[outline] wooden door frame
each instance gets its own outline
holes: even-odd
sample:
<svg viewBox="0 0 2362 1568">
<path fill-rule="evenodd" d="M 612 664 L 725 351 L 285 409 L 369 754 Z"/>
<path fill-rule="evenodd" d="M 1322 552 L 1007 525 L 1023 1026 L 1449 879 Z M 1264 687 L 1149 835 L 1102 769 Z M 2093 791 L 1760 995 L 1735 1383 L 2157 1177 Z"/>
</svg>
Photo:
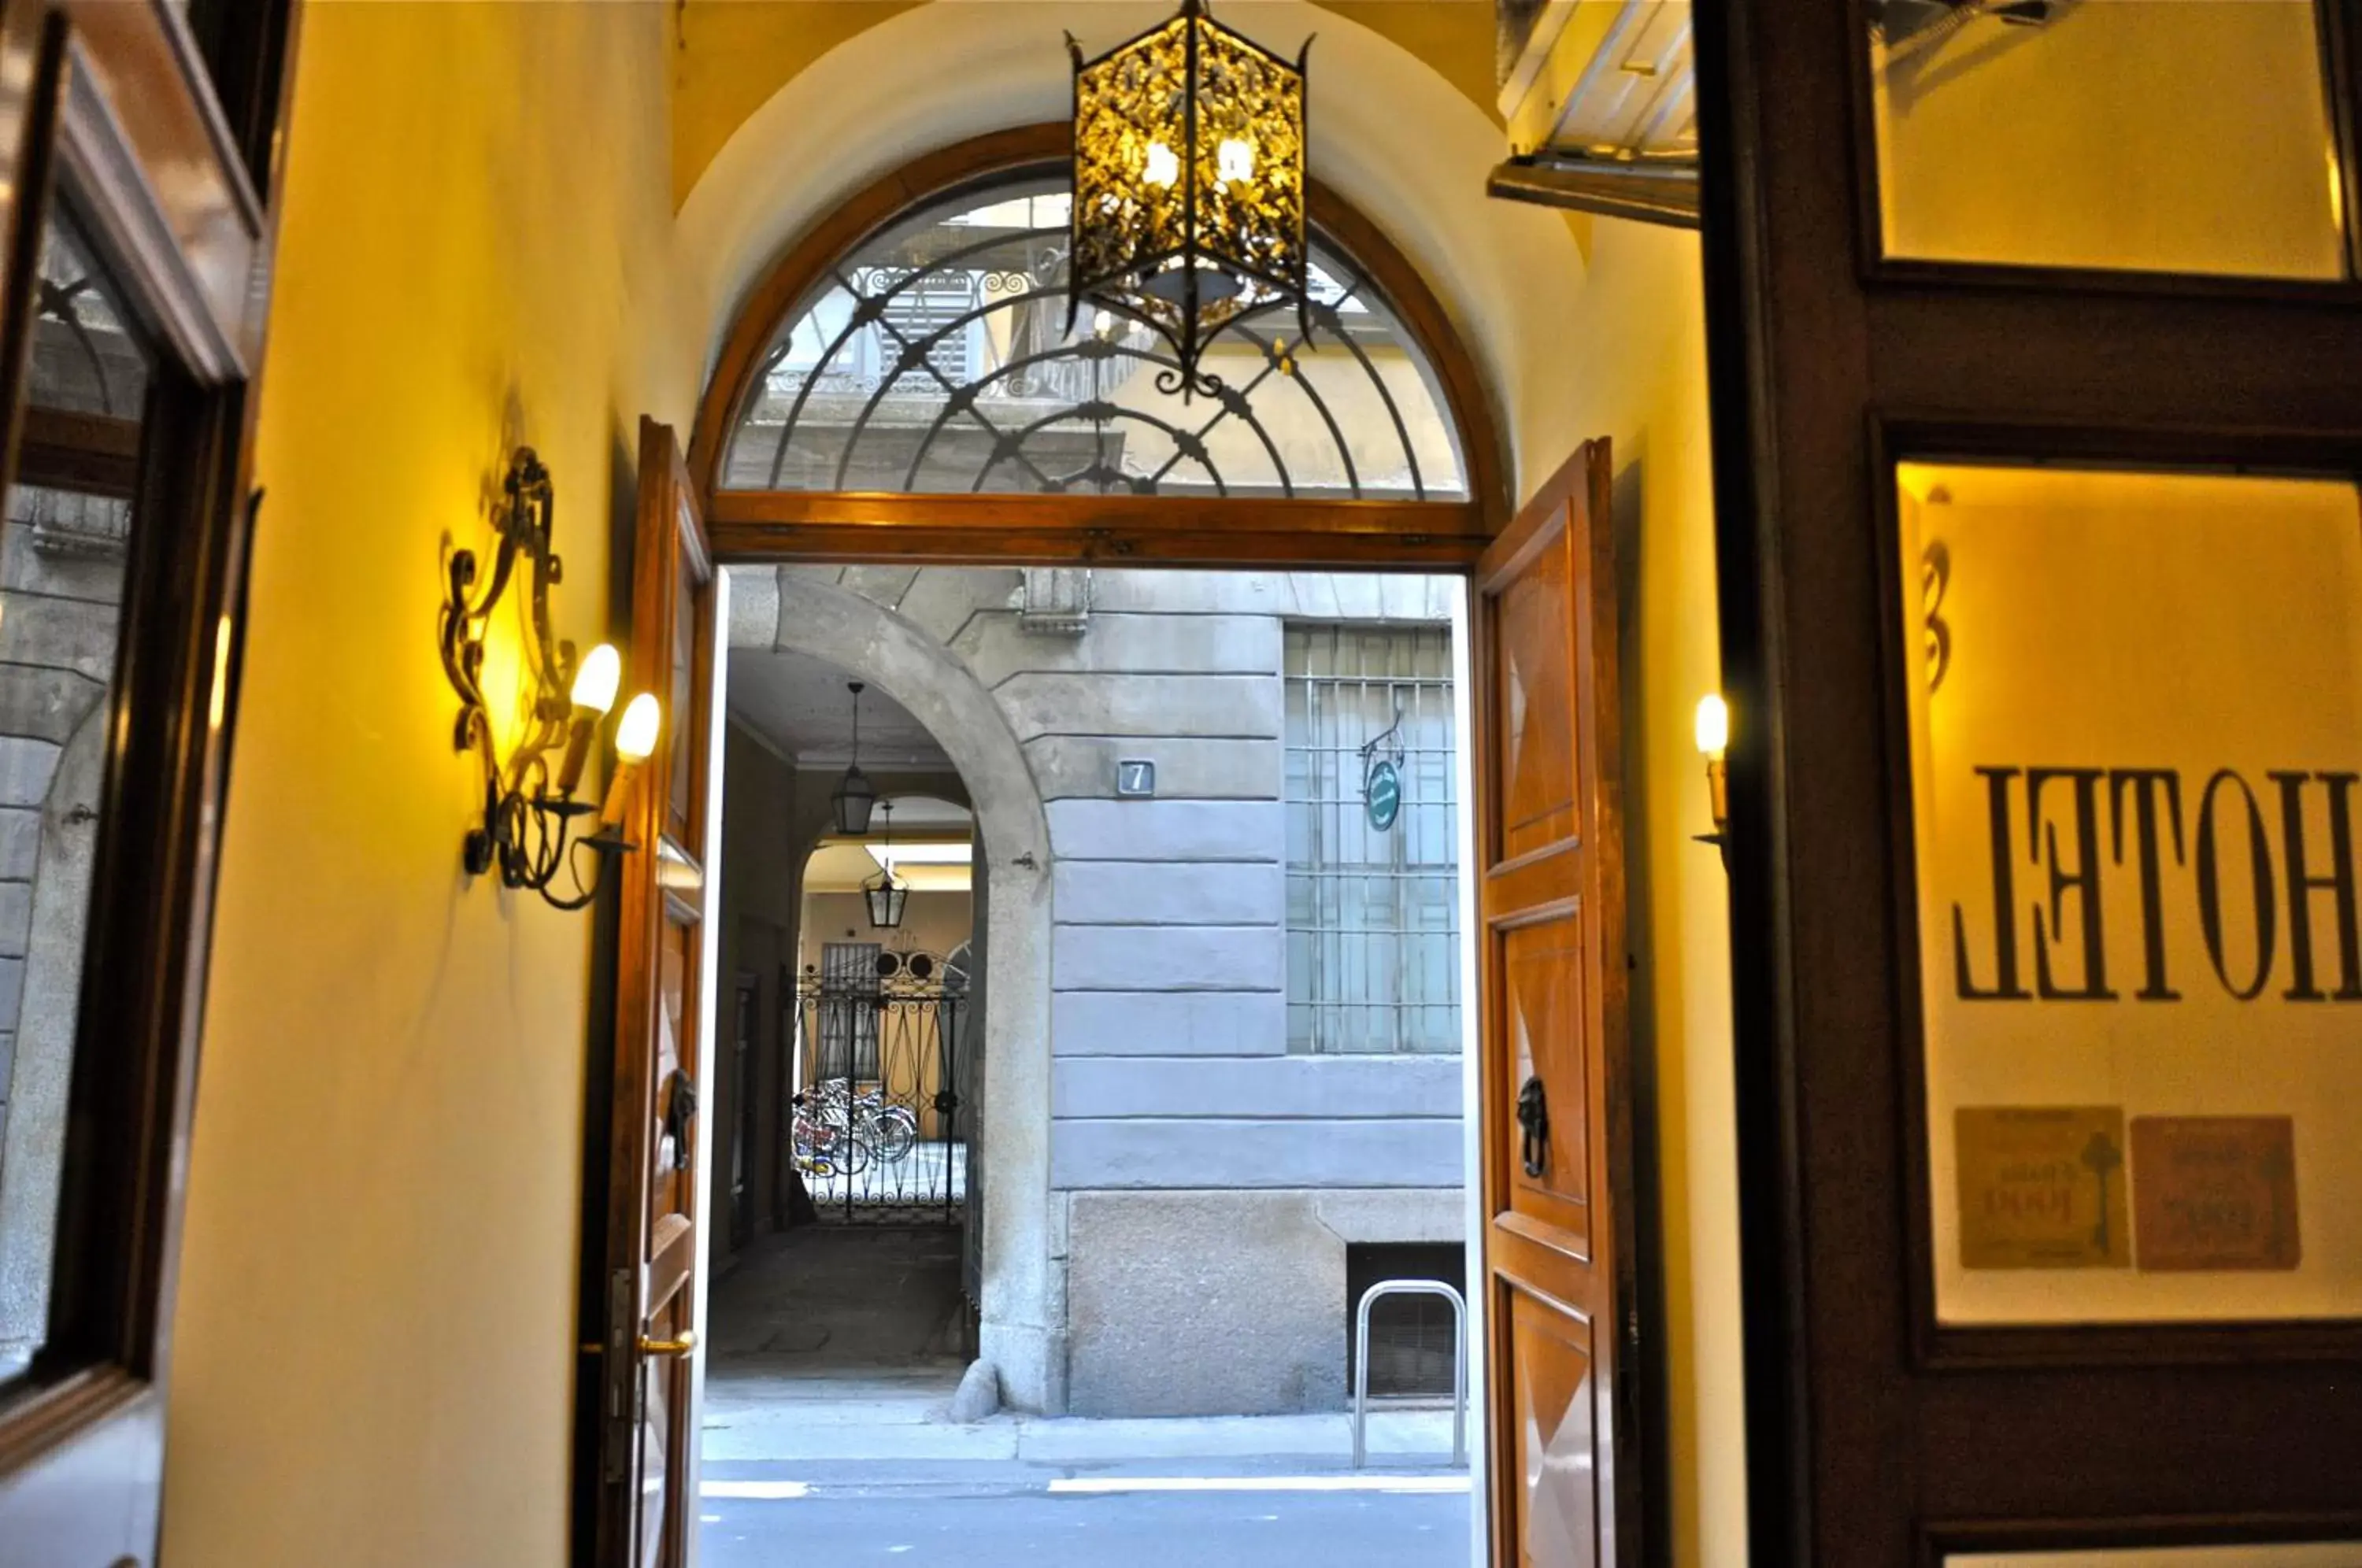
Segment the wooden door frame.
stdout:
<svg viewBox="0 0 2362 1568">
<path fill-rule="evenodd" d="M 718 486 L 727 440 L 771 337 L 829 266 L 873 234 L 942 197 L 1058 168 L 1071 154 L 1071 126 L 1057 121 L 981 136 L 921 158 L 861 189 L 793 244 L 741 304 L 701 403 L 688 461 L 703 500 L 716 567 L 893 562 L 901 566 L 1109 566 L 1241 569 L 1400 571 L 1460 577 L 1469 589 L 1468 653 L 1476 657 L 1477 573 L 1484 555 L 1517 513 L 1504 421 L 1452 315 L 1415 266 L 1377 227 L 1317 180 L 1307 182 L 1315 225 L 1364 268 L 1430 360 L 1462 444 L 1470 499 L 1459 502 L 732 491 Z M 1635 1288 L 1624 1300 L 1641 1316 L 1637 1342 L 1625 1324 L 1606 1325 L 1624 1354 L 1619 1384 L 1632 1390 L 1663 1386 L 1652 1365 L 1664 1351 L 1660 1301 Z M 1648 1422 L 1617 1435 L 1649 1513 L 1666 1494 L 1671 1471 L 1663 1445 L 1648 1440 Z M 1649 1276 L 1662 1240 L 1642 1225 L 1621 1259 L 1627 1273 Z M 1480 1186 L 1487 1184 L 1503 1132 L 1475 1108 Z M 1472 1352 L 1480 1367 L 1490 1364 L 1500 1326 L 1485 1303 L 1483 1340 Z M 1473 1277 L 1489 1279 L 1488 1226 L 1469 1239 Z M 1482 783 L 1468 803 L 1473 831 L 1485 831 Z M 1587 450 L 1586 432 L 1566 432 L 1573 463 Z M 1640 1193 L 1617 1194 L 1627 1218 L 1640 1214 Z M 1604 493 L 1595 497 L 1604 538 L 1613 532 Z M 1650 1529 L 1647 1550 L 1663 1551 L 1666 1537 Z M 1597 586 L 1612 596 L 1617 588 L 1611 573 Z"/>
<path fill-rule="evenodd" d="M 648 1181 L 657 1103 L 651 1044 L 661 1024 L 663 928 L 690 900 L 662 863 L 668 843 L 688 853 L 670 829 L 674 759 L 682 737 L 702 734 L 705 743 L 690 752 L 686 833 L 695 843 L 694 965 L 686 980 L 681 1045 L 701 1099 L 690 1123 L 689 1229 L 681 1283 L 692 1324 L 701 1313 L 711 1236 L 712 1087 L 707 1073 L 719 1007 L 716 933 L 704 928 L 718 872 L 713 853 L 720 832 L 716 657 L 723 633 L 720 568 L 670 427 L 641 417 L 633 542 L 620 591 L 630 597 L 627 688 L 656 692 L 668 707 L 660 747 L 632 791 L 623 827 L 636 849 L 623 856 L 619 882 L 599 899 L 589 1098 L 602 1119 L 585 1124 L 585 1229 L 579 1309 L 584 1327 L 576 1408 L 576 1553 L 607 1565 L 637 1562 L 644 1351 L 639 1342 L 650 1249 Z M 695 580 L 689 713 L 672 705 L 675 638 L 648 633 L 672 629 L 683 572 Z M 677 1474 L 693 1485 L 697 1472 L 696 1373 L 685 1359 L 679 1373 L 685 1385 L 667 1441 Z M 663 1532 L 674 1562 L 695 1527 L 695 1497 L 669 1487 Z M 663 569 L 642 571 L 643 552 L 662 550 Z"/>
<path fill-rule="evenodd" d="M 1199 569 L 1404 571 L 1458 577 L 1465 584 L 1472 723 L 1482 726 L 1489 713 L 1481 701 L 1479 565 L 1492 535 L 1434 560 L 1418 545 L 1372 533 L 1344 540 L 1297 532 L 1270 536 L 1260 550 L 1249 550 L 1244 535 L 1187 539 L 1172 550 L 1123 556 L 1115 563 L 1091 554 L 1065 497 L 999 497 L 1015 513 L 1038 512 L 1045 525 L 995 533 L 931 528 L 931 509 L 970 497 L 899 496 L 900 524 L 809 537 L 795 523 L 713 534 L 715 568 L 793 564 L 874 564 L 885 558 L 905 566 L 1069 566 L 1090 563 Z M 1641 1220 L 1652 1212 L 1654 1139 L 1640 1127 L 1629 1096 L 1604 1115 L 1602 1126 L 1619 1131 L 1621 1190 L 1611 1191 L 1612 1205 L 1628 1231 L 1615 1240 L 1622 1322 L 1602 1326 L 1614 1342 L 1599 1361 L 1613 1371 L 1620 1417 L 1637 1417 L 1617 1430 L 1621 1529 L 1638 1546 L 1638 1563 L 1669 1561 L 1670 1535 L 1652 1522 L 1661 1518 L 1672 1477 L 1661 1416 L 1640 1402 L 1662 1397 L 1667 1350 L 1661 1299 L 1646 1283 L 1661 1275 L 1662 1233 Z M 1466 1113 L 1477 1119 L 1478 1184 L 1488 1217 L 1501 1196 L 1493 1178 L 1513 1131 L 1483 1115 L 1483 1096 Z M 1477 1309 L 1483 1337 L 1470 1355 L 1489 1390 L 1504 1330 L 1488 1296 Z M 1487 1436 L 1487 1529 L 1497 1529 L 1499 1488 L 1507 1484 L 1498 1441 Z M 1469 1239 L 1472 1277 L 1489 1289 L 1492 1263 L 1489 1219 Z M 1474 845 L 1489 828 L 1488 793 L 1478 777 L 1468 805 Z M 1594 493 L 1604 544 L 1613 536 L 1611 499 L 1604 490 Z M 1617 885 L 1621 895 L 1625 817 L 1616 806 Z M 1480 950 L 1478 1006 L 1496 1008 Z M 1489 1392 L 1484 1413 L 1496 1434 L 1502 1412 Z M 1189 504 L 1146 498 L 1146 508 L 1184 513 Z M 1618 585 L 1610 572 L 1596 586 L 1612 600 Z M 1580 464 L 1590 444 L 1576 442 L 1569 464 Z M 1628 907 L 1617 928 L 1629 952 Z M 1620 674 L 1611 677 L 1608 701 L 1620 695 Z M 1627 1055 L 1630 1047 L 1628 1006 L 1622 1017 Z M 1463 737 L 1474 767 L 1477 738 Z"/>
</svg>

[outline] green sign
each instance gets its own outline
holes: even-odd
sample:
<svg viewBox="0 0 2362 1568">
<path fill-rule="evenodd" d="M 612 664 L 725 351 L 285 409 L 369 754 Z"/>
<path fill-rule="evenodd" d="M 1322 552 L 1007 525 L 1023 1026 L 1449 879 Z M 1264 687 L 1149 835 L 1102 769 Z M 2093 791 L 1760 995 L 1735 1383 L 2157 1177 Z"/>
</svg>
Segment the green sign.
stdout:
<svg viewBox="0 0 2362 1568">
<path fill-rule="evenodd" d="M 1397 769 L 1393 762 L 1380 759 L 1370 767 L 1365 781 L 1365 803 L 1368 820 L 1374 830 L 1383 833 L 1390 831 L 1397 820 L 1401 805 L 1401 787 Z"/>
</svg>

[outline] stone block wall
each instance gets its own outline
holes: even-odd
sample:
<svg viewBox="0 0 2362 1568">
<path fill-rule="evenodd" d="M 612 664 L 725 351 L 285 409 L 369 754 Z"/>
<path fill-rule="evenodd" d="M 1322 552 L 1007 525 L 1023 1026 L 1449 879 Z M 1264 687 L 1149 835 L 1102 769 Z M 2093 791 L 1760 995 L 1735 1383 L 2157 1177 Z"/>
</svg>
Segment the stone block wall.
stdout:
<svg viewBox="0 0 2362 1568">
<path fill-rule="evenodd" d="M 1344 1250 L 1348 1242 L 1455 1242 L 1463 1231 L 1461 1066 L 1457 1057 L 1291 1055 L 1286 1038 L 1283 633 L 1292 621 L 1448 623 L 1459 585 L 1448 580 L 1343 574 L 1097 570 L 1087 576 L 1009 570 L 793 568 L 873 600 L 943 642 L 992 694 L 1019 741 L 1045 805 L 1053 857 L 1051 1229 L 1067 1309 L 1068 1408 L 1085 1414 L 1205 1414 L 1334 1408 L 1344 1399 Z M 1156 763 L 1154 799 L 1118 799 L 1117 762 L 1134 757 Z M 1355 1204 L 1343 1231 L 1322 1222 L 1323 1205 Z M 1191 1378 L 1171 1375 L 1179 1358 L 1198 1367 Z"/>
<path fill-rule="evenodd" d="M 68 1092 L 70 1088 L 103 764 L 107 686 L 115 668 L 128 506 L 108 499 L 18 486 L 9 491 L 0 545 L 0 1371 L 38 1345 L 45 1325 Z"/>
</svg>

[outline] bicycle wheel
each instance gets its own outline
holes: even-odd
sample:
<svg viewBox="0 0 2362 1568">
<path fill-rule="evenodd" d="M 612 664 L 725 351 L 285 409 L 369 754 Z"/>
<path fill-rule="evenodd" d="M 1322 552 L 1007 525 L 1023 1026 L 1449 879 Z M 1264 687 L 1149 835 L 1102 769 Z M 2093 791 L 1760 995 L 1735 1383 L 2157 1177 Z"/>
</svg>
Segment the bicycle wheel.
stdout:
<svg viewBox="0 0 2362 1568">
<path fill-rule="evenodd" d="M 829 1129 L 832 1137 L 831 1154 L 841 1172 L 848 1176 L 857 1175 L 869 1165 L 872 1153 L 869 1142 L 857 1123 L 851 1128 L 833 1121 Z"/>
<path fill-rule="evenodd" d="M 906 1109 L 894 1107 L 880 1114 L 870 1124 L 870 1143 L 878 1157 L 888 1163 L 897 1163 L 909 1156 L 917 1140 L 915 1120 Z"/>
</svg>

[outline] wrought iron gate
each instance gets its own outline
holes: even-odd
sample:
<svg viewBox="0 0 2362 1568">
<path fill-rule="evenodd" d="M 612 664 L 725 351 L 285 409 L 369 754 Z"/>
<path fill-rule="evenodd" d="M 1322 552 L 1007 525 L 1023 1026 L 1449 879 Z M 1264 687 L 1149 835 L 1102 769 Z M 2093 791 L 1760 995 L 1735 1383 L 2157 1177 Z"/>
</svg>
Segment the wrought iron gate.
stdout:
<svg viewBox="0 0 2362 1568">
<path fill-rule="evenodd" d="M 799 986 L 795 1084 L 789 1105 L 793 1160 L 823 1222 L 959 1222 L 966 1201 L 967 1154 L 958 1052 L 965 988 L 945 986 L 943 961 L 931 954 L 894 952 L 871 944 L 831 944 L 821 967 L 807 967 Z"/>
</svg>

